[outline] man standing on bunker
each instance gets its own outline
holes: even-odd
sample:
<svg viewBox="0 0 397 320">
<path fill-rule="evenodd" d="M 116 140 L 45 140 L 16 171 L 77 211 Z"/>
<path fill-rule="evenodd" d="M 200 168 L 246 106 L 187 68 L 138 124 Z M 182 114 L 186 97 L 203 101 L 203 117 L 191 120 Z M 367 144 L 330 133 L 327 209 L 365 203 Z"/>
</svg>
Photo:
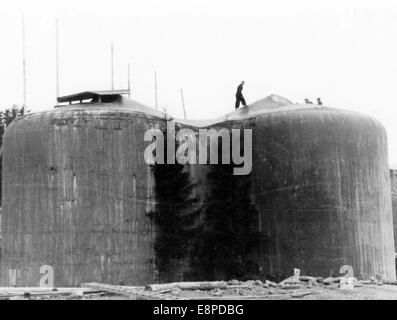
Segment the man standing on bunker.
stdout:
<svg viewBox="0 0 397 320">
<path fill-rule="evenodd" d="M 246 103 L 242 93 L 243 87 L 245 83 L 245 81 L 242 81 L 240 85 L 237 87 L 236 98 L 235 109 L 238 109 L 241 101 L 242 105 L 243 103 L 243 106 L 246 106 Z"/>
</svg>

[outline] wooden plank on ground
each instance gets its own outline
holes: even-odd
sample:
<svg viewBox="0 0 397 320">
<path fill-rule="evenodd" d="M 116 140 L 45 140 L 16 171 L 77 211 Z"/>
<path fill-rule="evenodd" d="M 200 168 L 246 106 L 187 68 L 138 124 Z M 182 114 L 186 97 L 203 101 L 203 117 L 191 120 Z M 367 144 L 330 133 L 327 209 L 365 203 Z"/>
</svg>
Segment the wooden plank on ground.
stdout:
<svg viewBox="0 0 397 320">
<path fill-rule="evenodd" d="M 140 299 L 151 300 L 183 300 L 185 299 L 162 292 L 155 292 L 145 291 L 144 287 L 119 286 L 100 283 L 86 283 L 81 285 L 85 287 L 97 290 L 105 291 L 109 292 L 123 295 L 128 297 L 137 299 L 142 300 Z"/>
<path fill-rule="evenodd" d="M 83 294 L 99 292 L 89 288 L 55 288 L 33 287 L 0 287 L 0 298 L 14 297 L 21 296 L 34 296 L 53 295 L 51 296 L 60 295 L 85 295 Z"/>
<path fill-rule="evenodd" d="M 154 292 L 159 291 L 176 289 L 185 290 L 205 290 L 222 289 L 226 289 L 227 285 L 225 281 L 212 281 L 208 282 L 178 282 L 162 284 L 158 284 L 146 285 L 145 290 Z"/>
</svg>

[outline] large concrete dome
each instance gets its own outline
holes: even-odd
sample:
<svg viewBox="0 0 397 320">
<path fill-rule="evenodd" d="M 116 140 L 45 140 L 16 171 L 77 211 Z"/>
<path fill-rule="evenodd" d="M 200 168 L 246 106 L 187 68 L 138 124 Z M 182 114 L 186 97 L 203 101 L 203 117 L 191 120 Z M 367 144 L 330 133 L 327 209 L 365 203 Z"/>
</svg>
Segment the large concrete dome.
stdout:
<svg viewBox="0 0 397 320">
<path fill-rule="evenodd" d="M 247 176 L 233 177 L 232 173 L 221 166 L 198 166 L 190 171 L 200 183 L 196 184 L 196 194 L 201 194 L 200 217 L 203 229 L 217 228 L 217 234 L 202 233 L 196 238 L 198 243 L 209 242 L 203 251 L 203 259 L 193 258 L 196 274 L 208 277 L 209 269 L 213 270 L 214 277 L 231 277 L 236 269 L 242 268 L 239 274 L 279 280 L 289 276 L 294 268 L 300 268 L 302 273 L 326 277 L 339 275 L 340 268 L 344 265 L 352 266 L 355 277 L 364 278 L 378 275 L 388 279 L 395 279 L 394 244 L 386 131 L 376 119 L 358 113 L 322 106 L 293 104 L 284 98 L 273 95 L 211 122 L 197 122 L 196 125 L 214 129 L 229 128 L 252 129 L 252 172 Z M 222 249 L 216 249 L 214 238 L 221 242 Z M 213 264 L 205 258 L 212 253 Z M 230 236 L 228 228 L 234 229 L 234 235 Z M 240 247 L 240 252 L 235 252 L 236 245 Z M 192 126 L 193 122 L 189 121 L 184 124 Z M 193 242 L 192 247 L 201 246 Z"/>
<path fill-rule="evenodd" d="M 235 176 L 229 165 L 147 165 L 143 155 L 147 144 L 142 137 L 147 129 L 158 128 L 166 134 L 168 118 L 160 112 L 132 102 L 78 104 L 24 116 L 13 122 L 6 132 L 3 142 L 3 248 L 1 264 L 1 280 L 3 285 L 9 285 L 9 269 L 17 270 L 17 285 L 37 285 L 41 276 L 39 272 L 41 264 L 54 267 L 55 285 L 69 286 L 91 281 L 140 285 L 151 282 L 240 278 L 280 279 L 290 275 L 293 268 L 300 268 L 304 274 L 326 277 L 330 275 L 338 276 L 342 265 L 352 265 L 355 276 L 365 278 L 378 275 L 391 280 L 395 279 L 393 230 L 386 132 L 379 122 L 362 114 L 321 106 L 293 104 L 286 99 L 274 95 L 211 121 L 174 121 L 177 129 L 252 129 L 252 169 L 249 175 Z"/>
<path fill-rule="evenodd" d="M 9 269 L 17 270 L 16 285 L 37 286 L 42 275 L 39 270 L 42 265 L 48 265 L 54 268 L 55 286 L 75 286 L 86 281 L 97 281 L 116 283 L 123 281 L 127 283 L 142 284 L 154 281 L 153 260 L 153 234 L 152 222 L 146 217 L 154 201 L 154 184 L 150 166 L 146 164 L 143 155 L 145 144 L 143 137 L 147 129 L 160 127 L 163 122 L 161 113 L 132 102 L 78 104 L 58 107 L 50 111 L 29 114 L 14 121 L 7 129 L 3 142 L 3 246 L 1 261 L 2 270 L 1 275 L 3 285 L 9 285 Z"/>
<path fill-rule="evenodd" d="M 366 278 L 376 275 L 380 275 L 387 279 L 395 279 L 394 247 L 386 132 L 382 125 L 372 118 L 356 113 L 324 107 L 301 108 L 284 112 L 280 111 L 256 117 L 255 121 L 253 184 L 256 205 L 259 212 L 259 224 L 265 243 L 261 250 L 261 257 L 265 273 L 287 275 L 292 267 L 301 268 L 305 274 L 339 275 L 339 268 L 343 265 L 351 265 L 356 276 Z"/>
</svg>

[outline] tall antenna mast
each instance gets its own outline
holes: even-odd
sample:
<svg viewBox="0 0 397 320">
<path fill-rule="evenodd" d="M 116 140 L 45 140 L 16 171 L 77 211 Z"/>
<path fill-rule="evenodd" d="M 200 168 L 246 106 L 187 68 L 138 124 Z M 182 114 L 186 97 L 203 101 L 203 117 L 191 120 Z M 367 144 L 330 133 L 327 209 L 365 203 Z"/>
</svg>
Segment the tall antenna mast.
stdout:
<svg viewBox="0 0 397 320">
<path fill-rule="evenodd" d="M 186 112 L 184 100 L 183 91 L 184 90 L 180 89 L 181 97 L 182 104 L 184 116 L 185 121 L 187 117 L 186 116 Z"/>
<path fill-rule="evenodd" d="M 59 80 L 59 48 L 58 25 L 58 19 L 56 19 L 56 97 L 57 99 L 60 95 Z M 57 103 L 57 100 L 56 101 Z"/>
<path fill-rule="evenodd" d="M 158 108 L 158 103 L 157 88 L 157 72 L 155 69 L 155 106 L 157 110 Z"/>
<path fill-rule="evenodd" d="M 129 93 L 128 94 L 129 99 L 131 96 L 131 91 L 130 76 L 130 63 L 128 63 L 127 72 L 128 88 Z"/>
<path fill-rule="evenodd" d="M 22 19 L 22 53 L 23 75 L 23 103 L 22 110 L 23 114 L 25 114 L 27 101 L 27 86 L 26 67 L 26 63 L 25 36 L 25 18 L 23 14 Z"/>
<path fill-rule="evenodd" d="M 113 41 L 111 44 L 111 89 L 114 90 L 114 56 Z"/>
</svg>

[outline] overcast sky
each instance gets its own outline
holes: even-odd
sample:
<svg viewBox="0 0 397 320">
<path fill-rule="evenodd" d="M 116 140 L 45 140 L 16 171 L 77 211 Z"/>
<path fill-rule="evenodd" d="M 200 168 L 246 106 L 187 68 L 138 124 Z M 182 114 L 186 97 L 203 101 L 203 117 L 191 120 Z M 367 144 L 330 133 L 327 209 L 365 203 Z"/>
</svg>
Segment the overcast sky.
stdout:
<svg viewBox="0 0 397 320">
<path fill-rule="evenodd" d="M 301 102 L 307 97 L 313 100 L 320 96 L 328 106 L 360 111 L 372 115 L 383 123 L 388 130 L 390 163 L 397 163 L 397 136 L 395 95 L 397 80 L 397 0 L 305 0 L 301 1 L 199 0 L 162 0 L 62 1 L 46 0 L 2 1 L 0 5 L 0 34 L 1 38 L 0 67 L 0 94 L 1 108 L 22 103 L 22 14 L 25 14 L 27 66 L 27 103 L 32 112 L 53 108 L 55 100 L 55 18 L 59 19 L 60 51 L 60 81 L 61 95 L 92 89 L 110 89 L 110 42 L 114 42 L 115 58 L 115 88 L 127 88 L 127 63 L 131 62 L 131 79 L 134 99 L 150 106 L 154 106 L 154 69 L 158 75 L 158 94 L 160 106 L 166 106 L 173 116 L 182 117 L 180 89 L 183 88 L 189 118 L 203 119 L 216 117 L 233 110 L 235 89 L 241 80 L 246 80 L 244 94 L 248 103 L 262 98 L 272 93 L 281 95 L 295 102 Z"/>
</svg>

